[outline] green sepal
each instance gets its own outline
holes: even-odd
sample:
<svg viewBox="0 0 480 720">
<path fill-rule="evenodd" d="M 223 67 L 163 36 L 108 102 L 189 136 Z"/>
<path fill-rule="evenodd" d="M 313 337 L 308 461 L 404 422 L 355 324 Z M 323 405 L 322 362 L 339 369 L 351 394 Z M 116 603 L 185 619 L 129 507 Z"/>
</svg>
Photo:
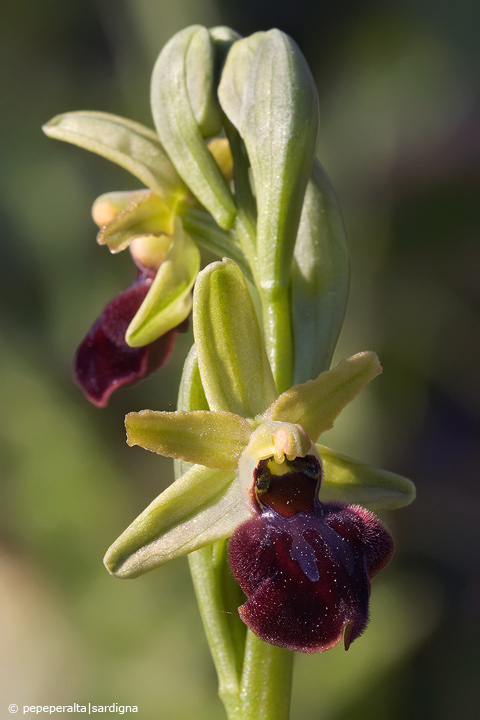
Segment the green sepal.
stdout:
<svg viewBox="0 0 480 720">
<path fill-rule="evenodd" d="M 179 197 L 185 196 L 187 192 L 186 188 L 168 157 L 155 132 L 139 123 L 108 113 L 89 111 L 77 111 L 56 116 L 43 126 L 43 130 L 49 137 L 68 142 L 93 152 L 106 158 L 127 170 L 158 195 L 168 204 L 175 206 Z"/>
<path fill-rule="evenodd" d="M 196 245 L 183 230 L 181 222 L 177 217 L 175 221 L 175 229 L 170 248 L 164 261 L 159 268 L 155 278 L 142 304 L 128 327 L 125 338 L 127 343 L 133 347 L 139 347 L 150 343 L 181 323 L 189 315 L 192 304 L 191 290 L 195 282 L 200 265 L 200 254 Z"/>
<path fill-rule="evenodd" d="M 414 484 L 407 478 L 388 471 L 373 467 L 336 452 L 324 446 L 317 444 L 317 448 L 321 457 L 323 466 L 323 477 L 319 495 L 321 502 L 333 502 L 338 501 L 350 504 L 358 504 L 373 510 L 389 510 L 401 508 L 411 503 L 415 498 L 416 493 Z"/>
<path fill-rule="evenodd" d="M 348 298 L 350 274 L 348 246 L 342 215 L 332 187 L 320 164 L 315 161 L 311 177 L 306 191 L 294 253 L 294 259 L 292 267 L 291 298 L 294 335 L 294 383 L 301 383 L 313 378 L 329 367 L 342 325 Z"/>
<path fill-rule="evenodd" d="M 233 261 L 225 259 L 208 265 L 198 276 L 195 287 L 193 309 L 193 326 L 201 378 L 209 405 L 212 410 L 228 410 L 244 417 L 253 417 L 263 412 L 274 400 L 277 394 L 251 297 L 241 271 Z"/>
<path fill-rule="evenodd" d="M 247 420 L 229 412 L 200 411 L 182 412 L 163 412 L 148 410 L 126 414 L 125 422 L 128 446 L 138 445 L 146 449 L 168 457 L 179 459 L 192 463 L 198 463 L 211 468 L 226 470 L 236 470 L 240 456 L 248 444 L 251 433 L 251 425 Z"/>
<path fill-rule="evenodd" d="M 97 242 L 102 245 L 107 245 L 111 252 L 116 253 L 125 249 L 135 237 L 150 234 L 159 234 L 172 235 L 174 231 L 175 214 L 157 195 L 151 192 L 145 191 L 143 195 L 136 194 L 131 202 L 123 209 L 118 212 L 109 223 L 102 227 L 97 236 Z"/>
<path fill-rule="evenodd" d="M 104 559 L 105 565 L 110 573 L 121 578 L 134 578 L 169 561 L 230 536 L 236 527 L 251 515 L 243 503 L 235 481 L 237 473 L 209 469 L 199 465 L 195 465 L 158 496 L 125 531 L 109 549 Z"/>
<path fill-rule="evenodd" d="M 266 419 L 300 424 L 314 442 L 324 432 L 332 427 L 337 416 L 348 403 L 352 401 L 361 390 L 375 377 L 383 371 L 376 354 L 372 352 L 362 352 L 342 361 L 333 369 L 323 372 L 314 380 L 310 380 L 302 384 L 294 386 L 280 395 L 264 414 Z"/>
<path fill-rule="evenodd" d="M 274 286 L 285 287 L 289 281 L 292 257 L 306 188 L 310 175 L 315 152 L 318 126 L 318 99 L 315 85 L 306 61 L 294 41 L 278 29 L 235 42 L 227 58 L 219 87 L 220 102 L 225 113 L 245 142 L 250 162 L 256 194 L 258 215 L 257 224 L 257 260 L 260 286 L 268 291 Z"/>
<path fill-rule="evenodd" d="M 221 112 L 216 93 L 216 43 L 206 28 L 196 25 L 181 30 L 163 48 L 154 67 L 151 84 L 151 104 L 153 116 L 158 134 L 178 172 L 192 192 L 222 228 L 228 229 L 232 226 L 236 213 L 235 203 L 227 183 L 207 146 L 204 138 L 217 133 L 221 127 Z M 218 45 L 219 51 L 225 51 L 223 45 Z"/>
</svg>

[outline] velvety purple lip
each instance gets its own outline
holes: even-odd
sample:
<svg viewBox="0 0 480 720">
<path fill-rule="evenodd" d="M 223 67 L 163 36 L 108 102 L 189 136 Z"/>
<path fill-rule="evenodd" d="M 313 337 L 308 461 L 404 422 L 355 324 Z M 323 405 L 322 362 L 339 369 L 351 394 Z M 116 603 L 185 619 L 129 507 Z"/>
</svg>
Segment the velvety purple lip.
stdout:
<svg viewBox="0 0 480 720">
<path fill-rule="evenodd" d="M 109 302 L 80 345 L 74 358 L 74 377 L 88 399 L 98 407 L 105 407 L 112 393 L 121 387 L 135 383 L 166 364 L 174 347 L 178 333 L 188 329 L 188 321 L 171 330 L 149 345 L 132 348 L 125 341 L 126 330 L 142 303 L 153 281 L 154 273 L 144 271 L 140 273 L 133 284 Z"/>
</svg>

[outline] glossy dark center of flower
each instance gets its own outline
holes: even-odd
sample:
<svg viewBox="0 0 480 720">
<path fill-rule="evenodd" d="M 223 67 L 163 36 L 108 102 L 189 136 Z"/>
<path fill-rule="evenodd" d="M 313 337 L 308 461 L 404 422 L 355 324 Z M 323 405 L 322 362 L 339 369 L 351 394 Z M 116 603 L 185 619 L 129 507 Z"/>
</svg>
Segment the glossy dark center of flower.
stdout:
<svg viewBox="0 0 480 720">
<path fill-rule="evenodd" d="M 315 456 L 310 455 L 302 458 L 296 458 L 290 462 L 286 457 L 282 463 L 277 463 L 273 457 L 261 460 L 254 471 L 254 492 L 256 501 L 261 510 L 270 509 L 284 518 L 290 518 L 299 513 L 313 513 L 321 474 L 320 464 Z"/>
</svg>

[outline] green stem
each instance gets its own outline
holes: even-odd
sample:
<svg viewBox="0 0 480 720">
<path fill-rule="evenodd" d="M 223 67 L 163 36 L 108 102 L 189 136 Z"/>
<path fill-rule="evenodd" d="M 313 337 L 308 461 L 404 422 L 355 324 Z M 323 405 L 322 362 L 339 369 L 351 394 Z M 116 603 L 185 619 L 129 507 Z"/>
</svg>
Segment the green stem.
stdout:
<svg viewBox="0 0 480 720">
<path fill-rule="evenodd" d="M 242 711 L 241 720 L 288 720 L 290 712 L 293 662 L 293 652 L 265 643 L 248 630 L 240 694 Z"/>
<path fill-rule="evenodd" d="M 293 385 L 293 341 L 289 291 L 288 288 L 276 288 L 272 290 L 266 290 L 260 287 L 259 289 L 262 306 L 264 335 L 266 348 L 279 395 Z"/>
<path fill-rule="evenodd" d="M 229 569 L 225 541 L 189 554 L 189 564 L 198 603 L 211 653 L 218 676 L 220 697 L 224 705 L 229 720 L 288 720 L 290 707 L 293 658 L 292 652 L 267 644 L 245 628 L 238 615 L 237 608 L 243 601 L 240 590 Z"/>
<path fill-rule="evenodd" d="M 197 599 L 207 639 L 218 677 L 219 687 L 218 693 L 225 707 L 229 720 L 240 720 L 239 710 L 240 706 L 240 680 L 243 657 L 243 650 L 245 631 L 237 612 L 237 607 L 243 601 L 237 599 L 234 607 L 227 607 L 229 593 L 225 591 L 225 579 L 233 581 L 226 558 L 225 547 L 226 543 L 222 542 L 215 546 L 209 546 L 188 555 L 190 569 Z M 225 569 L 230 574 L 225 577 Z M 241 590 L 236 586 L 238 593 Z"/>
</svg>

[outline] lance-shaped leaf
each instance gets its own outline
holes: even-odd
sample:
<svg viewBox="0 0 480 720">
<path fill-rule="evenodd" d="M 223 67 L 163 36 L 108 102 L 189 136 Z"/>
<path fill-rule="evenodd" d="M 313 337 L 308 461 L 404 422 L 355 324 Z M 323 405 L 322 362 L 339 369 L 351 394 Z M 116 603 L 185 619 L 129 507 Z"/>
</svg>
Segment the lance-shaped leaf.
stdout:
<svg viewBox="0 0 480 720">
<path fill-rule="evenodd" d="M 261 334 L 251 297 L 241 271 L 233 261 L 227 259 L 210 264 L 198 276 L 194 291 L 193 324 L 201 379 L 209 405 L 212 410 L 229 410 L 245 417 L 252 417 L 265 411 L 277 395 L 273 378 L 265 351 Z"/>
<path fill-rule="evenodd" d="M 252 427 L 248 421 L 235 414 L 228 412 L 198 411 L 190 412 L 164 412 L 145 410 L 140 412 L 127 414 L 125 420 L 128 446 L 137 445 L 159 454 L 192 463 L 198 463 L 211 468 L 226 470 L 236 470 L 241 454 L 249 442 Z"/>
<path fill-rule="evenodd" d="M 110 220 L 100 231 L 97 236 L 97 242 L 102 245 L 107 245 L 112 253 L 116 253 L 125 249 L 135 237 L 147 234 L 159 234 L 172 235 L 174 231 L 175 214 L 169 208 L 156 194 L 146 191 L 143 195 L 136 194 L 130 203 Z"/>
<path fill-rule="evenodd" d="M 396 509 L 410 504 L 415 498 L 415 486 L 411 481 L 404 477 L 391 472 L 370 466 L 341 454 L 321 445 L 316 445 L 323 462 L 323 477 L 319 495 L 321 502 L 344 502 L 350 504 L 358 504 L 373 510 L 387 510 Z"/>
<path fill-rule="evenodd" d="M 204 138 L 217 133 L 221 127 L 221 112 L 216 94 L 216 42 L 206 28 L 196 25 L 180 31 L 165 45 L 158 58 L 153 71 L 151 87 L 151 103 L 153 115 L 158 134 L 178 172 L 193 193 L 211 214 L 222 228 L 228 229 L 232 226 L 236 212 L 235 203 L 222 173 L 208 149 Z M 225 51 L 223 42 L 219 49 Z"/>
<path fill-rule="evenodd" d="M 265 413 L 266 419 L 300 424 L 314 442 L 321 434 L 332 427 L 335 419 L 344 407 L 375 377 L 383 371 L 376 354 L 372 352 L 363 352 L 341 361 L 334 369 L 323 372 L 314 380 L 310 380 L 302 384 L 294 386 L 282 394 L 268 409 Z"/>
<path fill-rule="evenodd" d="M 146 297 L 129 326 L 126 335 L 126 342 L 133 347 L 142 346 L 148 344 L 185 320 L 190 311 L 192 302 L 191 293 L 200 265 L 200 254 L 196 245 L 183 231 L 181 221 L 177 218 L 175 222 L 175 229 L 170 249 L 165 260 L 160 267 Z"/>
<path fill-rule="evenodd" d="M 241 499 L 235 480 L 236 473 L 209 469 L 195 464 L 189 471 L 171 485 L 149 505 L 146 509 L 125 531 L 109 549 L 103 561 L 110 573 L 122 578 L 134 578 L 173 559 L 230 536 L 235 528 L 251 515 Z"/>
<path fill-rule="evenodd" d="M 262 288 L 266 290 L 277 284 L 283 287 L 288 284 L 292 257 L 306 186 L 310 175 L 314 157 L 318 125 L 318 99 L 314 82 L 305 59 L 292 39 L 278 30 L 271 30 L 265 34 L 235 43 L 227 58 L 219 87 L 219 97 L 224 112 L 237 129 L 245 143 L 250 161 L 256 193 L 258 213 L 257 232 L 258 271 Z"/>
<path fill-rule="evenodd" d="M 165 152 L 155 132 L 139 123 L 108 113 L 89 111 L 80 111 L 58 115 L 43 126 L 44 132 L 50 137 L 71 143 L 107 158 L 127 170 L 155 192 L 166 202 L 175 205 L 178 197 L 186 195 L 186 189 L 175 169 Z"/>
<path fill-rule="evenodd" d="M 319 163 L 315 162 L 307 188 L 294 253 L 294 260 L 292 268 L 291 295 L 294 335 L 294 383 L 300 383 L 316 377 L 321 371 L 328 369 L 342 325 L 348 298 L 350 273 L 348 247 L 342 215 L 332 187 Z"/>
</svg>

